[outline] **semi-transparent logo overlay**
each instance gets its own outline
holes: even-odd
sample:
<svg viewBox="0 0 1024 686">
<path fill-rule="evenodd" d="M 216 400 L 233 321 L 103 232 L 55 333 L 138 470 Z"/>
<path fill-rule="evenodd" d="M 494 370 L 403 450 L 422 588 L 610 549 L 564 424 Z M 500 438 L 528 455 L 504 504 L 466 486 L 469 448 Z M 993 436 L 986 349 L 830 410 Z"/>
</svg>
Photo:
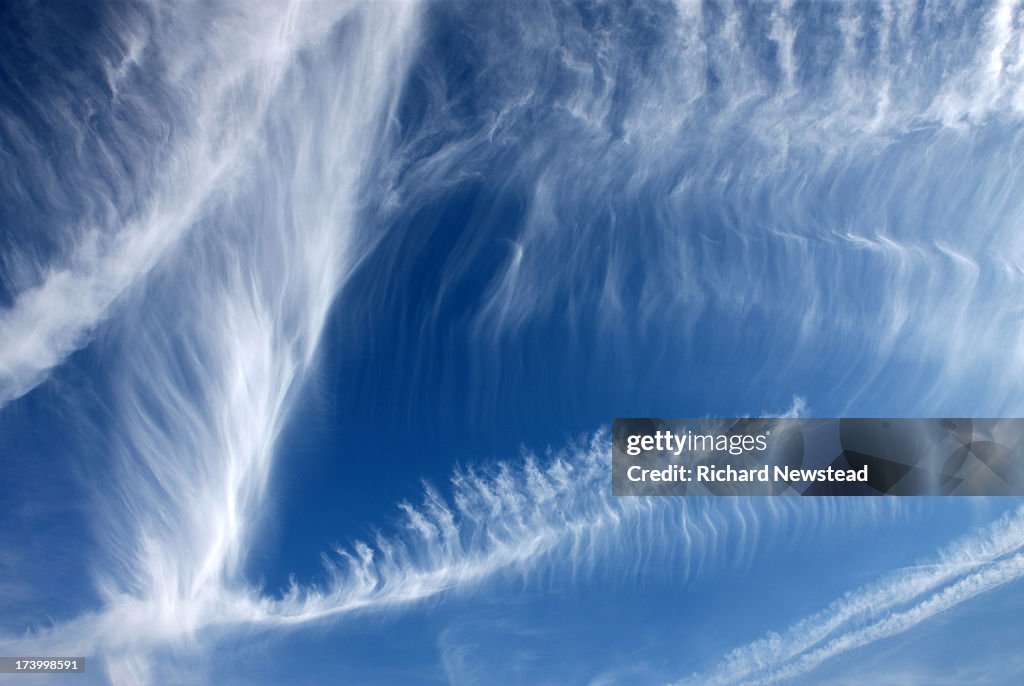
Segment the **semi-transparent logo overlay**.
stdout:
<svg viewBox="0 0 1024 686">
<path fill-rule="evenodd" d="M 1024 418 L 930 419 L 736 419 L 621 418 L 613 420 L 613 494 L 619 496 L 692 495 L 1024 495 Z"/>
</svg>

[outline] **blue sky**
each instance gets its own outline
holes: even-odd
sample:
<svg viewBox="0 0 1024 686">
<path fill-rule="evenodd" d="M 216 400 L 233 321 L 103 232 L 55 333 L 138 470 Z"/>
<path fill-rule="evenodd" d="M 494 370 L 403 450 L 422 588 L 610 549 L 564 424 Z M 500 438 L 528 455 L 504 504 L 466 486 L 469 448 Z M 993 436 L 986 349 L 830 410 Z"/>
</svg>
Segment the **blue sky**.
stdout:
<svg viewBox="0 0 1024 686">
<path fill-rule="evenodd" d="M 610 496 L 608 423 L 615 416 L 1020 416 L 1021 335 L 1024 49 L 1020 3 L 617 3 L 306 3 L 11 4 L 2 11 L 0 79 L 0 653 L 89 655 L 88 683 L 445 683 L 460 684 L 1007 683 L 1020 679 L 1024 512 L 1018 499 L 617 499 Z"/>
</svg>

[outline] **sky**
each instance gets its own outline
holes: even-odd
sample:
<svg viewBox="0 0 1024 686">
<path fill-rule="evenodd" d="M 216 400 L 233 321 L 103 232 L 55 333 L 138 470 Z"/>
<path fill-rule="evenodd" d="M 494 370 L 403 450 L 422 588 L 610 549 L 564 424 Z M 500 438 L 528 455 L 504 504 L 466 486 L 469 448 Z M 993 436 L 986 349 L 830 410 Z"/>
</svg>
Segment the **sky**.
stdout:
<svg viewBox="0 0 1024 686">
<path fill-rule="evenodd" d="M 997 417 L 1022 415 L 1024 255 L 1024 6 L 1018 2 L 404 2 L 331 1 L 46 3 L 17 0 L 0 11 L 0 655 L 84 655 L 87 674 L 33 677 L 38 683 L 127 684 L 1007 684 L 1023 680 L 1024 500 L 1017 498 L 629 498 L 610 495 L 612 417 Z"/>
</svg>

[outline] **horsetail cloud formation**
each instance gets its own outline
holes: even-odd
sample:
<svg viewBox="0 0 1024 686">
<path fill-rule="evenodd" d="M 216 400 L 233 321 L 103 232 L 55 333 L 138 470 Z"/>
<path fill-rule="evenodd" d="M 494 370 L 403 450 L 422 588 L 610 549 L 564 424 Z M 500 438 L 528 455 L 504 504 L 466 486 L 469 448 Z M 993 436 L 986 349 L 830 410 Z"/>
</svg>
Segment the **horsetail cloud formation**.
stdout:
<svg viewBox="0 0 1024 686">
<path fill-rule="evenodd" d="M 390 78 L 403 71 L 412 39 L 412 7 L 392 6 L 371 14 L 350 3 L 296 5 L 282 1 L 237 13 L 229 7 L 216 8 L 209 17 L 201 7 L 186 8 L 168 17 L 155 5 L 138 22 L 166 21 L 145 30 L 129 25 L 127 35 L 109 40 L 121 55 L 103 57 L 115 117 L 132 87 L 144 92 L 155 70 L 161 78 L 158 88 L 171 90 L 172 103 L 152 102 L 131 113 L 169 139 L 146 189 L 135 189 L 132 176 L 109 169 L 120 163 L 150 164 L 146 130 L 126 130 L 115 141 L 94 140 L 69 169 L 35 169 L 42 183 L 58 183 L 47 176 L 67 174 L 98 196 L 88 199 L 98 207 L 68 230 L 66 255 L 59 265 L 28 265 L 26 271 L 40 274 L 19 294 L 4 316 L 0 403 L 17 398 L 38 383 L 48 371 L 84 343 L 91 330 L 108 316 L 115 301 L 141 280 L 194 226 L 212 224 L 211 205 L 240 200 L 251 183 L 271 183 L 259 174 L 274 133 L 292 145 L 289 169 L 273 168 L 273 175 L 287 174 L 294 185 L 305 174 L 319 173 L 336 183 L 338 196 L 309 206 L 275 208 L 280 215 L 263 219 L 281 248 L 287 245 L 285 233 L 303 221 L 314 239 L 344 243 L 345 230 L 337 224 L 351 216 L 359 171 L 379 136 L 379 114 L 386 111 L 399 83 Z M 318 159 L 300 130 L 290 130 L 280 119 L 296 106 L 295 79 L 302 77 L 298 55 L 324 42 L 337 25 L 365 23 L 353 29 L 375 39 L 390 34 L 393 46 L 347 67 L 338 75 L 343 85 L 367 99 L 356 106 L 324 93 L 320 116 L 337 116 L 348 125 L 335 131 L 338 159 Z M 325 259 L 313 272 L 308 295 L 332 298 L 344 257 L 337 245 L 303 245 L 294 259 Z M 72 113 L 63 113 L 50 133 L 68 139 L 87 136 L 86 123 L 74 121 Z M 173 120 L 160 127 L 152 121 L 176 113 L 182 120 L 182 130 L 167 131 Z M 16 122 L 8 121 L 13 139 L 26 148 L 43 142 L 17 137 Z M 198 42 L 204 22 L 218 29 Z M 62 95 L 73 99 L 80 84 L 72 83 Z M 138 208 L 123 197 L 139 192 Z M 144 53 L 157 65 L 141 64 Z M 240 268 L 256 271 L 255 262 Z M 48 103 L 32 103 L 42 110 Z"/>
<path fill-rule="evenodd" d="M 246 571 L 283 432 L 314 369 L 332 314 L 372 329 L 392 309 L 401 323 L 381 336 L 407 342 L 372 386 L 447 397 L 423 360 L 450 359 L 453 339 L 467 351 L 471 387 L 450 396 L 496 398 L 536 340 L 565 342 L 565 359 L 591 363 L 555 379 L 579 397 L 605 376 L 604 353 L 624 371 L 607 383 L 668 379 L 666 405 L 706 384 L 708 401 L 723 406 L 742 387 L 783 385 L 798 368 L 844 369 L 791 407 L 872 410 L 888 401 L 905 413 L 1020 413 L 1022 242 L 1024 59 L 1020 3 L 741 3 L 561 4 L 345 3 L 311 2 L 140 4 L 99 13 L 78 70 L 29 55 L 58 76 L 20 83 L 0 111 L 5 231 L 0 282 L 0 401 L 12 431 L 33 390 L 87 365 L 74 358 L 82 350 L 102 369 L 61 401 L 74 410 L 104 408 L 93 434 L 103 489 L 88 501 L 96 547 L 86 555 L 97 602 L 78 618 L 0 642 L 4 652 L 54 650 L 100 656 L 111 683 L 160 682 L 175 650 L 262 627 L 280 628 L 405 606 L 455 590 L 467 595 L 505 574 L 604 574 L 623 583 L 652 561 L 694 580 L 736 556 L 749 563 L 772 532 L 795 526 L 805 537 L 904 514 L 899 503 L 613 501 L 607 493 L 607 437 L 603 432 L 546 460 L 524 459 L 491 472 L 457 471 L 447 494 L 429 488 L 423 506 L 404 506 L 403 531 L 340 550 L 323 583 L 297 582 L 283 593 L 261 590 Z M 707 678 L 723 683 L 796 679 L 833 655 L 892 635 L 1019 575 L 1020 512 L 945 551 L 935 566 L 887 576 L 773 639 L 739 650 Z M 479 206 L 458 204 L 472 189 L 487 197 Z"/>
<path fill-rule="evenodd" d="M 321 586 L 292 586 L 276 597 L 261 595 L 257 589 L 230 579 L 209 581 L 200 587 L 165 598 L 110 592 L 102 612 L 34 634 L 0 642 L 5 650 L 25 653 L 43 649 L 102 655 L 112 680 L 143 680 L 149 667 L 147 656 L 162 646 L 214 646 L 234 633 L 292 627 L 413 604 L 449 592 L 470 593 L 499 576 L 532 578 L 542 566 L 575 575 L 588 575 L 619 558 L 630 561 L 612 565 L 613 575 L 626 577 L 647 564 L 670 564 L 676 569 L 675 580 L 680 583 L 741 564 L 760 550 L 762 535 L 792 527 L 803 518 L 817 523 L 805 528 L 804 535 L 812 538 L 826 527 L 833 533 L 875 521 L 886 521 L 901 510 L 898 503 L 816 501 L 808 506 L 784 499 L 734 500 L 722 508 L 712 502 L 652 501 L 637 498 L 609 499 L 599 486 L 608 479 L 608 433 L 600 432 L 589 439 L 542 460 L 526 454 L 520 466 L 501 464 L 487 472 L 459 471 L 452 476 L 453 494 L 450 502 L 429 487 L 420 506 L 401 504 L 403 515 L 395 535 L 378 534 L 371 544 L 359 542 L 324 558 L 329 580 Z M 641 541 L 628 534 L 638 529 L 646 533 Z"/>
</svg>

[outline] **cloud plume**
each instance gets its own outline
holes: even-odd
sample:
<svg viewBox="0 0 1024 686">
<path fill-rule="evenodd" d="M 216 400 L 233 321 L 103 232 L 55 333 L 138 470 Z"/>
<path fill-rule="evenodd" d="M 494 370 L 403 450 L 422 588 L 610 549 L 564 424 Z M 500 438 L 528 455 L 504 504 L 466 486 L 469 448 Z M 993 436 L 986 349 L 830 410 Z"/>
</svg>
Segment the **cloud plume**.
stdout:
<svg viewBox="0 0 1024 686">
<path fill-rule="evenodd" d="M 897 519 L 901 502 L 615 500 L 608 495 L 605 431 L 550 456 L 461 471 L 417 505 L 403 504 L 400 530 L 328 555 L 326 582 L 297 581 L 283 594 L 257 588 L 245 572 L 284 429 L 319 361 L 325 331 L 396 347 L 378 378 L 359 368 L 352 383 L 415 398 L 459 382 L 450 410 L 467 415 L 536 366 L 569 405 L 603 382 L 606 394 L 668 378 L 669 393 L 625 400 L 676 407 L 680 396 L 705 390 L 723 406 L 766 407 L 753 389 L 826 378 L 785 412 L 903 407 L 905 413 L 1014 414 L 1024 409 L 1017 379 L 1024 370 L 1022 198 L 1024 191 L 1024 50 L 1020 2 L 818 4 L 797 2 L 497 3 L 309 2 L 135 3 L 121 13 L 99 10 L 73 57 L 81 70 L 50 63 L 63 44 L 26 54 L 58 77 L 16 84 L 0 110 L 0 191 L 10 207 L 0 263 L 0 418 L 16 425 L 19 403 L 86 351 L 103 361 L 84 398 L 68 397 L 68 408 L 102 405 L 101 445 L 81 448 L 100 488 L 88 501 L 98 546 L 87 555 L 99 605 L 76 619 L 0 641 L 6 653 L 47 649 L 100 656 L 113 683 L 159 683 L 167 653 L 248 631 L 269 632 L 408 605 L 542 569 L 626 579 L 646 560 L 662 560 L 681 582 L 752 558 L 775 531 L 797 522 L 808 537 L 855 522 Z M 700 683 L 770 683 L 799 677 L 831 657 L 908 630 L 944 610 L 1021 576 L 1019 509 L 985 531 L 947 547 L 933 564 L 889 574 L 778 635 L 734 651 Z"/>
</svg>

